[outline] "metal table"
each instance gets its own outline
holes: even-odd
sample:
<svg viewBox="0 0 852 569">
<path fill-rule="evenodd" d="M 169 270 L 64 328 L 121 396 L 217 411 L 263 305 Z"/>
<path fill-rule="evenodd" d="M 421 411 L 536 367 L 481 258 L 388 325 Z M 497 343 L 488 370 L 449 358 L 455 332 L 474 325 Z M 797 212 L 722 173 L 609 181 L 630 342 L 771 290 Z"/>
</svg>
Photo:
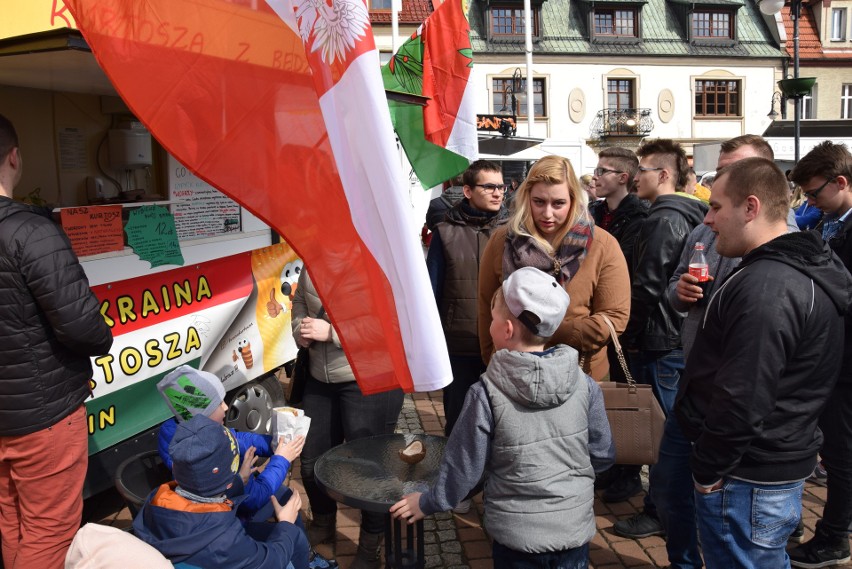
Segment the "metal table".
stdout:
<svg viewBox="0 0 852 569">
<path fill-rule="evenodd" d="M 412 526 L 398 520 L 391 520 L 388 509 L 406 494 L 426 490 L 436 476 L 447 439 L 443 437 L 419 434 L 393 434 L 376 436 L 346 442 L 324 453 L 316 462 L 314 472 L 316 482 L 328 495 L 337 501 L 355 508 L 385 514 L 385 541 L 386 567 L 396 569 L 421 569 L 425 566 L 423 519 Z M 411 466 L 400 459 L 398 452 L 415 440 L 423 441 L 427 453 L 421 462 Z M 404 548 L 402 537 L 404 532 L 406 539 Z"/>
</svg>

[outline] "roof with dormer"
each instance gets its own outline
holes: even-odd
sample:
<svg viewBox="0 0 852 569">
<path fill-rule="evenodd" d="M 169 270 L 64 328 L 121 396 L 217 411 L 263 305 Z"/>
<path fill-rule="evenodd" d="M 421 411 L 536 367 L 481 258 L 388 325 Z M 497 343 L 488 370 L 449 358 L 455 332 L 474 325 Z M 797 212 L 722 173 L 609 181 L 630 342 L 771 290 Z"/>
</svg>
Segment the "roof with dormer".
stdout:
<svg viewBox="0 0 852 569">
<path fill-rule="evenodd" d="M 591 41 L 588 22 L 592 21 L 588 14 L 597 5 L 606 2 L 607 7 L 612 7 L 612 0 L 546 0 L 541 5 L 541 34 L 534 42 L 534 53 L 539 54 L 576 54 L 610 56 L 700 57 L 751 58 L 785 57 L 785 53 L 773 38 L 766 21 L 752 0 L 620 0 L 619 5 L 641 7 L 640 19 L 641 38 L 635 41 Z M 689 9 L 696 5 L 717 9 L 725 6 L 736 11 L 736 41 L 727 43 L 689 42 L 687 25 Z M 474 52 L 503 53 L 524 53 L 523 38 L 486 39 L 488 19 L 488 0 L 473 0 L 470 11 L 471 39 Z M 517 0 L 489 0 L 492 5 L 522 7 L 522 3 Z"/>
</svg>

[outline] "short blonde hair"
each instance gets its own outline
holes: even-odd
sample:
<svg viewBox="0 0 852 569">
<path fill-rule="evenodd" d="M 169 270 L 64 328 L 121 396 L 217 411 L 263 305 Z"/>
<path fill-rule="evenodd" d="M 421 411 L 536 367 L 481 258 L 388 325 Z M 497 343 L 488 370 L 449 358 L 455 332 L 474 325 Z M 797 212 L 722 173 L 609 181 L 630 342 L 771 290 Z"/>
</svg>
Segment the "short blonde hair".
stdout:
<svg viewBox="0 0 852 569">
<path fill-rule="evenodd" d="M 545 344 L 549 338 L 539 336 L 534 333 L 516 317 L 511 313 L 506 302 L 502 286 L 496 290 L 491 303 L 492 310 L 496 309 L 499 314 L 510 320 L 519 331 L 519 337 L 522 343 L 529 346 L 535 346 Z"/>
<path fill-rule="evenodd" d="M 551 185 L 565 183 L 568 187 L 570 198 L 569 214 L 563 227 L 559 228 L 555 241 L 559 243 L 580 220 L 589 221 L 587 208 L 583 199 L 584 194 L 570 161 L 563 157 L 552 155 L 538 160 L 532 167 L 529 173 L 517 191 L 516 196 L 513 202 L 515 208 L 509 223 L 510 229 L 516 234 L 530 235 L 544 247 L 547 252 L 553 253 L 554 249 L 546 238 L 542 236 L 535 225 L 530 206 L 530 193 L 533 186 L 538 183 L 543 183 Z"/>
</svg>

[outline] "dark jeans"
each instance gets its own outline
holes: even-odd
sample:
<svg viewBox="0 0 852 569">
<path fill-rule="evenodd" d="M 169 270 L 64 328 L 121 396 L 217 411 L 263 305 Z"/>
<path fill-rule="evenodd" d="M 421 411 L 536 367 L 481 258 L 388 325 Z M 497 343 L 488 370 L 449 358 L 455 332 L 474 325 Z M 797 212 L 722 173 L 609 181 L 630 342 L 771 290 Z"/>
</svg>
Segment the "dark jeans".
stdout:
<svg viewBox="0 0 852 569">
<path fill-rule="evenodd" d="M 844 383 L 837 385 L 820 418 L 819 426 L 824 436 L 823 446 L 820 452 L 827 475 L 827 494 L 822 519 L 818 523 L 819 528 L 829 536 L 837 538 L 846 538 L 852 525 L 852 384 Z"/>
<path fill-rule="evenodd" d="M 364 396 L 355 381 L 335 384 L 324 383 L 311 378 L 307 382 L 303 399 L 303 408 L 307 416 L 311 418 L 311 425 L 301 457 L 301 472 L 304 485 L 313 514 L 329 515 L 337 513 L 337 503 L 319 488 L 314 478 L 314 466 L 319 457 L 328 450 L 346 441 L 382 434 L 393 433 L 401 410 L 404 394 L 399 390 Z M 362 511 L 361 528 L 370 533 L 383 533 L 385 514 Z"/>
<path fill-rule="evenodd" d="M 462 410 L 466 395 L 470 387 L 476 383 L 486 368 L 479 356 L 450 356 L 450 361 L 453 378 L 452 382 L 443 389 L 443 400 L 445 416 L 445 436 L 449 436 Z"/>
<path fill-rule="evenodd" d="M 653 494 L 656 513 L 666 531 L 666 547 L 671 569 L 701 569 L 703 563 L 698 544 L 693 481 L 689 461 L 693 445 L 683 435 L 675 416 L 671 414 L 667 418 L 661 443 L 658 463 L 650 471 L 650 490 Z"/>
<path fill-rule="evenodd" d="M 555 552 L 537 553 L 532 553 L 517 551 L 504 546 L 494 540 L 492 547 L 493 569 L 584 569 L 588 568 L 589 552 L 589 545 L 585 544 L 579 547 Z"/>
<path fill-rule="evenodd" d="M 668 351 L 642 351 L 629 353 L 627 357 L 629 369 L 635 381 L 641 384 L 651 385 L 655 395 L 666 417 L 671 416 L 678 389 L 679 380 L 685 366 L 684 354 L 682 348 Z M 657 510 L 653 497 L 654 489 L 650 488 L 644 499 L 644 511 L 650 515 L 657 515 Z M 648 471 L 652 472 L 656 466 L 652 466 Z"/>
</svg>

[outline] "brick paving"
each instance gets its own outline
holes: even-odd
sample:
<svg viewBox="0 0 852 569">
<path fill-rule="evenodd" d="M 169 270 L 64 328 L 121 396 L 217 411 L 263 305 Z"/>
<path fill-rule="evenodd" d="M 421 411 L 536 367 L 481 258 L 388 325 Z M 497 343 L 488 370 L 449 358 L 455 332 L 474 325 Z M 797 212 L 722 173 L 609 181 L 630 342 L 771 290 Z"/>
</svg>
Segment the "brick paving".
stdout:
<svg viewBox="0 0 852 569">
<path fill-rule="evenodd" d="M 440 567 L 450 569 L 487 569 L 492 567 L 491 544 L 482 526 L 483 503 L 481 494 L 473 499 L 473 506 L 468 514 L 442 513 L 425 519 L 426 568 Z M 643 494 L 622 503 L 606 504 L 597 498 L 594 507 L 597 531 L 590 545 L 590 568 L 595 569 L 634 569 L 667 567 L 668 562 L 664 540 L 658 536 L 635 540 L 618 537 L 611 531 L 614 521 L 633 515 L 641 510 Z M 444 416 L 441 392 L 429 392 L 406 396 L 396 431 L 443 435 Z M 359 511 L 341 505 L 338 515 L 336 544 L 317 547 L 322 553 L 336 558 L 342 569 L 348 569 L 357 547 Z M 802 515 L 806 530 L 805 539 L 812 537 L 815 524 L 821 514 L 826 494 L 825 487 L 808 482 L 804 492 Z M 87 516 L 88 520 L 124 528 L 129 527 L 131 520 L 128 509 L 119 507 L 108 513 Z M 308 502 L 301 483 L 298 465 L 293 465 L 290 486 L 301 494 L 305 519 L 309 519 Z"/>
</svg>

